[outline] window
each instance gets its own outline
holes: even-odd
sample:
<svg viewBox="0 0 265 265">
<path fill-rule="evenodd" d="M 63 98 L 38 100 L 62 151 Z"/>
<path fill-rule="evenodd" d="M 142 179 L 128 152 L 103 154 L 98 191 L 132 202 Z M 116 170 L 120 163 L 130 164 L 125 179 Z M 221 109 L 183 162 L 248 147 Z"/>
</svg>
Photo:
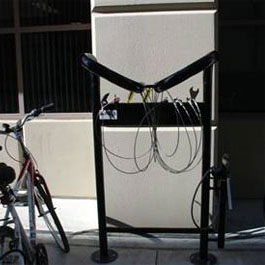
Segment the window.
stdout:
<svg viewBox="0 0 265 265">
<path fill-rule="evenodd" d="M 0 3 L 0 28 L 13 27 L 14 25 L 13 8 L 13 1 L 9 0 L 1 0 Z"/>
<path fill-rule="evenodd" d="M 88 112 L 90 109 L 88 96 L 89 84 L 89 74 L 82 69 L 79 60 L 80 54 L 84 52 L 91 52 L 90 2 L 86 0 L 1 0 L 0 3 L 0 60 L 2 72 L 0 76 L 0 113 L 4 114 L 11 113 L 18 113 L 22 114 L 29 111 L 33 108 L 52 102 L 55 103 L 55 112 Z"/>
<path fill-rule="evenodd" d="M 27 0 L 20 0 L 19 10 L 20 16 L 20 22 L 21 26 L 53 25 L 78 24 L 83 24 L 90 23 L 90 0 Z"/>
<path fill-rule="evenodd" d="M 16 69 L 16 57 L 14 52 L 15 50 L 15 40 L 13 34 L 2 34 L 0 41 L 0 62 L 1 66 L 0 83 L 0 113 L 14 113 L 18 112 L 18 97 Z"/>
</svg>

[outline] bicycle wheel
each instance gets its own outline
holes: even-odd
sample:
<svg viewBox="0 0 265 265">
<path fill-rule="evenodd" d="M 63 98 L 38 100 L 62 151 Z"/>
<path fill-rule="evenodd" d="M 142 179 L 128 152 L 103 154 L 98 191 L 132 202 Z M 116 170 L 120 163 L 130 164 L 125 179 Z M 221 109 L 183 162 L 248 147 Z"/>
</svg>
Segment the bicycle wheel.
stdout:
<svg viewBox="0 0 265 265">
<path fill-rule="evenodd" d="M 45 188 L 38 178 L 36 178 L 35 181 L 34 186 L 35 184 L 36 205 L 38 209 L 41 218 L 42 217 L 43 217 L 46 224 L 57 244 L 63 251 L 67 253 L 70 250 L 69 243 L 65 234 L 64 230 L 56 213 L 52 201 L 51 197 L 48 195 Z"/>
<path fill-rule="evenodd" d="M 48 265 L 48 256 L 47 251 L 44 245 L 42 244 L 37 244 L 36 247 L 36 254 L 35 252 L 36 258 L 36 265 Z"/>
<path fill-rule="evenodd" d="M 23 264 L 26 265 L 26 259 L 24 254 L 23 251 L 16 249 L 12 250 L 10 250 L 4 253 L 0 258 L 0 263 L 4 265 L 19 265 Z"/>
</svg>

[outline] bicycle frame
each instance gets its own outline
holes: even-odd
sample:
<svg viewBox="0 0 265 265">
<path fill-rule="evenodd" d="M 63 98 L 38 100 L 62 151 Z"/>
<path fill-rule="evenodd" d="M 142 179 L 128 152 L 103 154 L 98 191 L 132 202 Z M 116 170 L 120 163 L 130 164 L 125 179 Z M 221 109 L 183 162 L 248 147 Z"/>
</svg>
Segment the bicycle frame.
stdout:
<svg viewBox="0 0 265 265">
<path fill-rule="evenodd" d="M 39 217 L 43 217 L 46 224 L 57 244 L 63 252 L 67 253 L 70 249 L 64 230 L 58 217 L 55 211 L 55 208 L 52 201 L 52 198 L 45 180 L 35 167 L 35 160 L 25 145 L 23 139 L 22 130 L 25 123 L 37 117 L 42 113 L 52 107 L 53 107 L 53 103 L 52 103 L 33 110 L 27 114 L 21 119 L 17 121 L 16 125 L 12 127 L 8 124 L 3 124 L 4 131 L 0 130 L 0 134 L 8 135 L 12 133 L 17 141 L 21 149 L 23 158 L 22 168 L 18 177 L 14 182 L 12 191 L 15 198 L 18 199 L 15 204 L 15 207 L 19 201 L 20 196 L 22 189 L 26 190 L 27 199 L 26 202 L 28 207 L 29 235 L 30 243 L 35 250 L 37 259 L 41 260 L 41 262 L 47 262 L 48 260 L 47 252 L 43 244 L 36 242 L 36 221 L 35 204 L 39 213 Z M 5 216 L 6 220 L 9 216 L 11 210 L 7 208 Z"/>
<path fill-rule="evenodd" d="M 29 216 L 29 222 L 30 240 L 32 245 L 35 246 L 36 244 L 36 220 L 35 207 L 34 184 L 35 170 L 34 165 L 32 161 L 29 156 L 25 161 L 22 169 L 17 181 L 14 186 L 14 191 L 16 195 L 20 189 L 19 189 L 26 179 L 27 197 Z"/>
<path fill-rule="evenodd" d="M 15 132 L 15 136 L 20 145 L 22 149 L 24 159 L 23 166 L 21 171 L 13 187 L 14 195 L 17 196 L 21 186 L 25 183 L 26 183 L 27 197 L 28 208 L 29 224 L 29 234 L 30 242 L 32 246 L 36 246 L 36 225 L 35 202 L 34 187 L 35 169 L 34 164 L 29 154 L 24 145 L 20 132 Z M 5 216 L 5 218 L 8 218 L 9 214 L 9 209 L 7 209 Z"/>
<path fill-rule="evenodd" d="M 22 251 L 28 259 L 30 263 L 34 261 L 35 252 L 34 247 L 23 226 L 20 219 L 18 214 L 15 208 L 15 204 L 16 196 L 15 197 L 13 190 L 9 189 L 6 195 L 4 196 L 7 196 L 7 210 L 6 215 L 4 221 L 4 226 L 10 224 L 14 224 L 14 240 L 15 246 L 14 244 L 15 249 L 18 249 Z M 19 264 L 21 265 L 25 265 L 24 259 L 20 254 L 19 259 Z M 4 246 L 3 242 L 1 242 L 1 255 L 3 254 Z M 12 220 L 8 219 L 9 214 L 12 216 Z M 0 265 L 2 265 L 2 261 L 0 261 Z"/>
</svg>

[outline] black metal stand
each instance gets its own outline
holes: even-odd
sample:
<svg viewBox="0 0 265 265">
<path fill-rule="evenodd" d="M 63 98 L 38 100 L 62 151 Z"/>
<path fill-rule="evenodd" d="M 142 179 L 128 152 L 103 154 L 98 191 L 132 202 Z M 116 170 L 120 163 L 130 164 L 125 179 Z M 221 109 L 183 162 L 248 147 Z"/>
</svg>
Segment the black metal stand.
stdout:
<svg viewBox="0 0 265 265">
<path fill-rule="evenodd" d="M 211 121 L 212 95 L 211 91 L 212 81 L 212 72 L 213 68 L 211 66 L 204 70 L 203 75 L 204 94 L 205 114 L 204 112 L 205 117 L 203 127 L 203 149 L 202 174 L 203 178 L 201 193 L 201 219 L 200 246 L 199 253 L 192 254 L 190 259 L 192 263 L 197 264 L 212 264 L 216 263 L 216 259 L 212 254 L 208 254 L 209 230 L 209 207 L 210 179 L 210 175 L 209 170 L 211 166 Z"/>
<path fill-rule="evenodd" d="M 113 261 L 119 256 L 116 252 L 112 250 L 108 250 L 107 234 L 106 225 L 105 201 L 104 180 L 103 166 L 102 149 L 102 144 L 101 125 L 100 121 L 97 117 L 101 107 L 100 100 L 99 77 L 95 75 L 92 75 L 92 80 L 91 99 L 93 99 L 91 103 L 93 115 L 94 141 L 94 154 L 96 163 L 95 164 L 96 183 L 97 201 L 98 215 L 99 237 L 99 250 L 92 254 L 91 259 L 98 263 L 108 263 Z"/>
<path fill-rule="evenodd" d="M 92 261 L 96 262 L 97 263 L 109 263 L 115 261 L 118 257 L 118 253 L 115 251 L 110 249 L 106 251 L 108 252 L 102 254 L 101 249 L 97 251 L 93 253 L 92 253 L 91 257 Z"/>
<path fill-rule="evenodd" d="M 202 259 L 202 258 L 199 252 L 197 253 L 195 253 L 190 256 L 190 259 L 191 263 L 195 264 L 196 265 L 213 265 L 217 263 L 217 260 L 215 256 L 211 254 L 207 254 L 207 258 L 206 256 L 205 259 Z"/>
<path fill-rule="evenodd" d="M 203 151 L 202 173 L 203 179 L 201 193 L 201 204 L 200 243 L 199 252 L 191 255 L 191 262 L 200 265 L 215 264 L 216 262 L 214 255 L 208 253 L 209 231 L 209 212 L 210 182 L 209 171 L 211 164 L 211 121 L 212 99 L 212 92 L 211 94 L 213 64 L 217 61 L 217 52 L 212 52 L 179 71 L 163 79 L 152 86 L 156 92 L 160 93 L 184 81 L 199 72 L 203 71 L 204 102 L 199 105 L 202 113 L 203 133 Z M 96 76 L 101 76 L 113 83 L 131 91 L 138 93 L 142 93 L 144 89 L 151 86 L 147 86 L 129 79 L 119 74 L 96 62 L 95 58 L 90 55 L 84 54 L 82 58 L 82 65 L 92 73 L 92 77 L 91 100 L 93 116 L 95 156 L 96 184 L 98 212 L 99 236 L 99 250 L 92 254 L 92 260 L 101 263 L 106 263 L 114 261 L 118 256 L 116 252 L 108 249 L 106 220 L 105 203 L 104 178 L 103 167 L 101 129 L 102 123 L 99 118 L 99 112 L 101 107 L 100 96 L 99 78 Z M 117 121 L 111 120 L 106 122 L 115 126 L 126 125 L 120 122 L 123 121 L 123 114 L 126 118 L 126 123 L 129 119 L 126 117 L 136 117 L 141 120 L 144 115 L 137 111 L 130 115 L 124 111 L 119 111 L 120 117 Z M 164 123 L 170 122 L 170 110 L 173 106 L 169 104 L 161 104 L 161 108 L 157 114 L 166 116 Z M 125 108 L 131 111 L 134 104 L 125 104 Z M 149 229 L 142 228 L 138 228 L 137 233 L 145 232 Z M 116 108 L 120 108 L 123 104 L 117 104 Z M 128 125 L 138 125 L 139 123 L 125 124 Z M 148 123 L 141 125 L 148 126 Z M 153 227 L 152 232 L 156 232 Z M 167 108 L 166 112 L 163 108 Z M 129 231 L 133 231 L 132 227 Z M 164 119 L 157 119 L 160 121 Z"/>
<path fill-rule="evenodd" d="M 226 213 L 227 194 L 227 180 L 225 175 L 225 178 L 221 179 L 220 190 L 219 209 L 219 213 L 218 232 L 218 238 L 217 245 L 218 243 L 218 248 L 224 248 L 225 244 L 225 231 Z"/>
<path fill-rule="evenodd" d="M 218 184 L 219 200 L 219 207 L 218 211 L 219 215 L 218 222 L 218 248 L 224 248 L 225 244 L 225 231 L 226 217 L 227 201 L 228 203 L 228 207 L 231 211 L 232 207 L 231 194 L 229 194 L 230 190 L 229 171 L 229 158 L 225 153 L 222 158 L 222 163 L 221 168 L 217 169 L 215 173 L 215 177 L 216 177 Z"/>
</svg>

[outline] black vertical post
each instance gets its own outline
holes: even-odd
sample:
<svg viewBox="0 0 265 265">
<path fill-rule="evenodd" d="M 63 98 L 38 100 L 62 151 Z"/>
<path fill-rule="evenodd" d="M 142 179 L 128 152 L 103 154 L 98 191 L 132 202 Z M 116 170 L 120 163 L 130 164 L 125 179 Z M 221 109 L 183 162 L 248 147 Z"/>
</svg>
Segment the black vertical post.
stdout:
<svg viewBox="0 0 265 265">
<path fill-rule="evenodd" d="M 191 256 L 191 262 L 195 264 L 213 264 L 216 262 L 216 258 L 212 255 L 208 253 L 209 229 L 209 210 L 210 188 L 210 174 L 209 172 L 211 164 L 211 124 L 212 102 L 212 71 L 213 67 L 211 66 L 204 70 L 203 75 L 204 104 L 204 110 L 203 129 L 202 127 L 203 133 L 202 160 L 202 174 L 203 178 L 201 192 L 201 212 L 200 225 L 201 229 L 200 234 L 200 246 L 199 253 L 196 253 Z"/>
<path fill-rule="evenodd" d="M 202 152 L 203 152 L 202 172 L 204 179 L 202 183 L 201 196 L 201 223 L 200 246 L 200 256 L 201 260 L 208 260 L 208 242 L 209 210 L 209 200 L 210 184 L 210 180 L 208 172 L 210 168 L 211 158 L 211 119 L 212 87 L 211 82 L 212 84 L 212 67 L 209 67 L 204 70 L 203 75 L 204 94 L 205 116 L 203 127 L 203 148 Z"/>
<path fill-rule="evenodd" d="M 96 186 L 97 200 L 98 218 L 99 240 L 99 251 L 94 252 L 91 257 L 92 260 L 98 263 L 106 263 L 114 261 L 117 257 L 117 253 L 112 250 L 108 249 L 107 235 L 106 220 L 105 201 L 104 180 L 103 164 L 102 149 L 102 143 L 101 122 L 98 114 L 101 108 L 100 91 L 100 86 L 99 77 L 91 73 L 91 83 L 90 100 L 92 110 L 93 120 L 93 127 L 94 149 L 95 164 Z"/>
<path fill-rule="evenodd" d="M 229 203 L 228 196 L 229 188 L 228 190 L 229 180 L 229 159 L 225 153 L 222 157 L 222 165 L 219 177 L 219 187 L 220 185 L 219 192 L 219 206 L 218 235 L 218 248 L 224 248 L 225 244 L 225 233 L 226 217 L 227 201 L 230 207 L 232 207 L 233 206 Z"/>
<path fill-rule="evenodd" d="M 218 232 L 218 248 L 224 248 L 225 242 L 225 226 L 226 212 L 227 194 L 227 185 L 226 174 L 220 181 L 220 186 L 219 205 L 219 213 Z"/>
</svg>

